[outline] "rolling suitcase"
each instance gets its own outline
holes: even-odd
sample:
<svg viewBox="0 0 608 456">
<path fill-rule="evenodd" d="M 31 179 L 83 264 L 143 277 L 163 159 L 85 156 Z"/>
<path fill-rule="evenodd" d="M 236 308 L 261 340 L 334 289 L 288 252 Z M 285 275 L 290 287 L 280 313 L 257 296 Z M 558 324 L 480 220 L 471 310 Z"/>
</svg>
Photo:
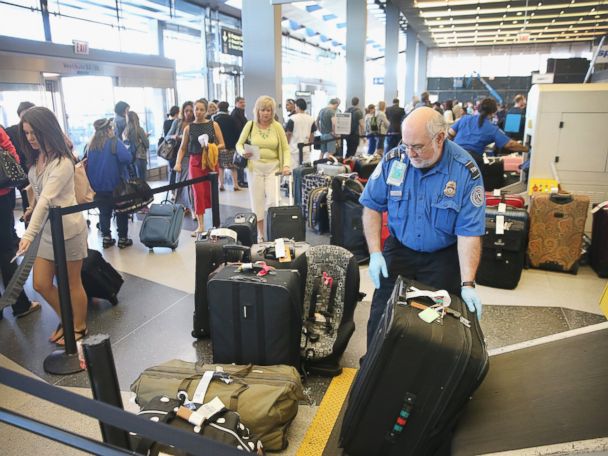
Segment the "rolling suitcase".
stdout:
<svg viewBox="0 0 608 456">
<path fill-rule="evenodd" d="M 515 153 L 514 154 L 506 155 L 501 157 L 504 163 L 504 172 L 515 172 L 520 173 L 520 167 L 523 162 L 523 155 Z"/>
<path fill-rule="evenodd" d="M 335 157 L 331 157 L 326 163 L 318 163 L 315 165 L 317 173 L 328 176 L 335 176 L 339 174 L 347 173 L 351 172 L 350 165 L 340 163 Z"/>
<path fill-rule="evenodd" d="M 333 178 L 331 185 L 332 201 L 330 231 L 330 244 L 341 246 L 353 253 L 356 257 L 359 263 L 367 261 L 369 257 L 366 239 L 364 235 L 362 219 L 363 207 L 359 202 L 359 198 L 363 190 L 363 185 L 357 180 L 352 178 L 348 175 L 341 175 Z"/>
<path fill-rule="evenodd" d="M 164 204 L 152 204 L 142 223 L 139 234 L 141 242 L 152 251 L 154 247 L 166 247 L 175 250 L 178 246 L 180 234 L 184 216 L 184 209 L 182 205 Z"/>
<path fill-rule="evenodd" d="M 300 290 L 300 277 L 296 270 L 275 270 L 273 274 L 267 274 L 261 277 L 251 271 L 241 271 L 241 266 L 227 264 L 219 269 L 210 276 L 207 287 L 214 363 L 227 363 L 268 365 L 287 364 L 296 367 L 300 367 L 300 336 L 302 325 L 302 304 Z"/>
<path fill-rule="evenodd" d="M 532 197 L 530 208 L 530 228 L 528 248 L 527 253 L 531 267 L 577 274 L 582 250 L 583 235 L 589 206 L 589 197 L 585 195 L 575 195 L 564 193 L 547 194 L 543 193 L 534 193 Z"/>
<path fill-rule="evenodd" d="M 506 206 L 514 208 L 524 208 L 525 204 L 524 198 L 520 195 L 503 193 L 496 189 L 492 192 L 486 192 L 485 195 L 486 203 L 486 207 L 492 207 L 499 206 L 500 203 L 504 203 Z"/>
<path fill-rule="evenodd" d="M 486 191 L 492 191 L 496 189 L 504 187 L 505 183 L 504 174 L 504 163 L 501 157 L 486 157 L 484 153 L 483 164 L 481 167 L 481 171 L 483 179 L 484 185 Z"/>
<path fill-rule="evenodd" d="M 201 338 L 210 336 L 209 311 L 207 297 L 207 283 L 210 274 L 226 261 L 249 260 L 248 254 L 249 248 L 239 248 L 236 232 L 225 228 L 202 233 L 195 243 L 195 283 L 194 306 L 192 337 Z"/>
<path fill-rule="evenodd" d="M 266 242 L 256 244 L 251 247 L 251 262 L 262 261 L 271 266 L 280 269 L 295 269 L 294 265 L 297 259 L 306 253 L 310 246 L 307 242 L 297 242 L 293 240 L 282 238 L 286 250 L 289 250 L 289 260 L 281 259 L 277 257 L 276 246 L 276 241 Z"/>
<path fill-rule="evenodd" d="M 350 456 L 393 456 L 434 454 L 439 448 L 449 451 L 452 430 L 461 411 L 486 375 L 489 363 L 481 329 L 476 316 L 468 311 L 465 304 L 455 295 L 450 295 L 451 303 L 447 308 L 451 313 L 445 315 L 440 323 L 423 321 L 419 310 L 438 301 L 420 297 L 407 299 L 414 287 L 420 290 L 429 290 L 426 286 L 399 277 L 374 337 L 351 389 L 340 435 L 340 444 Z M 458 318 L 458 312 L 469 322 L 470 328 Z"/>
<path fill-rule="evenodd" d="M 476 280 L 479 284 L 492 287 L 506 289 L 515 289 L 520 279 L 525 262 L 525 255 L 527 246 L 528 224 L 528 214 L 525 209 L 511 208 L 501 211 L 496 207 L 487 207 L 485 212 L 486 230 L 485 235 L 482 239 L 482 247 L 481 260 L 477 272 Z"/>
<path fill-rule="evenodd" d="M 292 177 L 288 177 L 289 199 L 289 206 L 280 206 L 280 195 L 279 186 L 280 178 L 276 178 L 277 184 L 277 197 L 275 203 L 275 207 L 270 207 L 267 212 L 266 223 L 267 232 L 266 233 L 267 241 L 272 241 L 279 238 L 285 238 L 292 239 L 296 241 L 305 241 L 306 237 L 306 227 L 304 218 L 300 207 L 294 204 L 292 188 Z"/>
<path fill-rule="evenodd" d="M 590 264 L 600 278 L 608 278 L 608 200 L 597 205 L 592 211 L 593 216 L 592 233 L 590 252 Z"/>
<path fill-rule="evenodd" d="M 255 214 L 251 212 L 246 212 L 240 213 L 226 219 L 226 220 L 222 225 L 223 228 L 227 228 L 236 232 L 237 233 L 238 241 L 245 246 L 250 246 L 257 243 L 257 218 Z"/>
<path fill-rule="evenodd" d="M 295 205 L 302 206 L 303 184 L 303 180 L 305 175 L 311 174 L 315 172 L 315 168 L 309 164 L 304 164 L 293 169 L 293 190 Z"/>
<path fill-rule="evenodd" d="M 117 295 L 124 281 L 122 277 L 111 264 L 107 262 L 99 251 L 88 249 L 88 256 L 83 260 L 81 274 L 82 283 L 86 293 L 89 298 L 95 298 L 106 299 L 113 305 L 118 305 L 118 300 Z"/>
<path fill-rule="evenodd" d="M 329 231 L 329 218 L 327 198 L 328 198 L 328 187 L 318 187 L 311 191 L 308 196 L 308 211 L 307 209 L 308 217 L 307 221 L 309 227 L 318 234 L 322 234 Z"/>
<path fill-rule="evenodd" d="M 315 189 L 322 187 L 329 187 L 332 178 L 329 176 L 313 173 L 311 173 L 304 176 L 303 180 L 302 191 L 302 201 L 301 206 L 304 217 L 308 222 L 309 216 L 308 212 L 309 206 L 310 193 Z"/>
</svg>

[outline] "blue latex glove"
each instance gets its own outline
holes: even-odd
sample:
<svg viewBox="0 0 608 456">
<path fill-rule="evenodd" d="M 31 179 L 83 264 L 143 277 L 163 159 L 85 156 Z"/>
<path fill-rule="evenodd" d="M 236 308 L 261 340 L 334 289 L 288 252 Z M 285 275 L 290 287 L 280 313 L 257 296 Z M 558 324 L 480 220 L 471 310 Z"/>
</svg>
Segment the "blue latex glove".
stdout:
<svg viewBox="0 0 608 456">
<path fill-rule="evenodd" d="M 480 319 L 482 312 L 482 304 L 480 299 L 477 293 L 475 288 L 469 287 L 461 287 L 461 296 L 467 307 L 470 312 L 476 312 L 477 318 Z"/>
<path fill-rule="evenodd" d="M 381 252 L 375 252 L 370 255 L 369 267 L 368 272 L 371 279 L 376 289 L 380 289 L 380 272 L 386 278 L 388 278 L 388 274 L 387 267 L 385 260 Z"/>
</svg>

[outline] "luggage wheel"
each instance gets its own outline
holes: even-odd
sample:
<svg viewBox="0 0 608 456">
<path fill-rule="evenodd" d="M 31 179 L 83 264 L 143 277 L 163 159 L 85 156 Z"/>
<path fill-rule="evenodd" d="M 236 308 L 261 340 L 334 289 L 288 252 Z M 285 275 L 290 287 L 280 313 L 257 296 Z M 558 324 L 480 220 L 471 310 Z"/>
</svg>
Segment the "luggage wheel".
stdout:
<svg viewBox="0 0 608 456">
<path fill-rule="evenodd" d="M 197 330 L 193 330 L 191 333 L 192 337 L 199 339 L 207 338 L 211 335 L 205 331 L 201 329 L 202 330 L 195 331 Z"/>
</svg>

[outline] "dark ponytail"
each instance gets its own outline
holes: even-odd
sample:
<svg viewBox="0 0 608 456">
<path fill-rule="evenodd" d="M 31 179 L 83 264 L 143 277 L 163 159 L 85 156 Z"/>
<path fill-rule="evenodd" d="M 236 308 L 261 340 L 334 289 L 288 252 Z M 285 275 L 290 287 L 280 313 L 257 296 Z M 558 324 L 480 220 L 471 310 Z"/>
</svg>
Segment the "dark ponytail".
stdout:
<svg viewBox="0 0 608 456">
<path fill-rule="evenodd" d="M 486 98 L 482 100 L 479 106 L 479 115 L 478 126 L 481 127 L 487 117 L 497 112 L 497 104 L 495 100 L 491 98 Z"/>
</svg>

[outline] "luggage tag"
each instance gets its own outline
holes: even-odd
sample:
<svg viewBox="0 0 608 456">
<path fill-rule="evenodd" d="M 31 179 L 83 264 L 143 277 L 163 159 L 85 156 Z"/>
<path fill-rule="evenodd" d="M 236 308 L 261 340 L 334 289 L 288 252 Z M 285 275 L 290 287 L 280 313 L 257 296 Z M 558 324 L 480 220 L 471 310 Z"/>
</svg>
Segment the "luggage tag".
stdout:
<svg viewBox="0 0 608 456">
<path fill-rule="evenodd" d="M 488 158 L 486 153 L 483 153 L 483 163 L 486 165 L 488 165 L 490 162 Z"/>
<path fill-rule="evenodd" d="M 389 185 L 397 186 L 401 186 L 404 180 L 407 168 L 406 164 L 400 161 L 394 161 L 391 167 L 386 183 Z"/>
<path fill-rule="evenodd" d="M 278 260 L 282 263 L 291 261 L 291 254 L 289 248 L 286 248 L 285 244 L 285 240 L 283 238 L 279 238 L 275 240 L 275 255 Z"/>
<path fill-rule="evenodd" d="M 431 323 L 440 318 L 440 314 L 434 309 L 430 307 L 420 312 L 418 315 L 421 319 L 427 323 Z"/>
<path fill-rule="evenodd" d="M 493 192 L 493 196 L 495 197 L 499 197 L 501 196 L 501 192 L 500 189 L 494 189 Z"/>
<path fill-rule="evenodd" d="M 507 208 L 506 203 L 502 202 L 498 204 L 498 209 L 497 209 L 499 213 L 505 213 Z"/>
<path fill-rule="evenodd" d="M 495 233 L 500 235 L 504 234 L 505 224 L 504 215 L 497 215 L 496 218 L 496 222 Z"/>
</svg>

